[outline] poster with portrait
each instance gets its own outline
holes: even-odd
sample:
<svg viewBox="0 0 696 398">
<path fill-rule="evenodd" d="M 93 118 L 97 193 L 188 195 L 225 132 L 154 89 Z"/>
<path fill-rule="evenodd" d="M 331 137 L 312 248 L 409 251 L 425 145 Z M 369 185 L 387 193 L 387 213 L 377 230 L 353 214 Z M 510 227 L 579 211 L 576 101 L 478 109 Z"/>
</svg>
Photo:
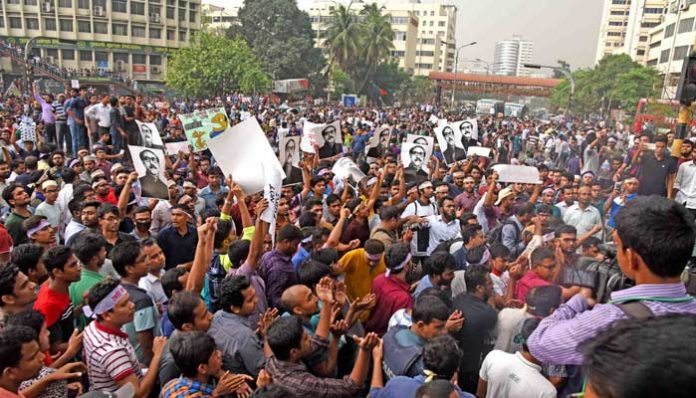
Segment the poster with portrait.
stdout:
<svg viewBox="0 0 696 398">
<path fill-rule="evenodd" d="M 461 137 L 458 126 L 453 124 L 443 124 L 445 125 L 440 125 L 434 128 L 435 136 L 438 142 L 444 161 L 448 166 L 453 164 L 466 158 L 466 152 L 462 146 Z"/>
<path fill-rule="evenodd" d="M 414 143 L 424 147 L 426 150 L 426 155 L 425 160 L 426 164 L 432 156 L 434 149 L 434 138 L 431 136 L 422 136 L 414 134 L 408 134 L 407 136 L 406 143 Z"/>
<path fill-rule="evenodd" d="M 225 131 L 229 127 L 229 122 L 226 112 L 224 108 L 217 108 L 213 109 L 202 110 L 187 114 L 178 115 L 186 136 L 195 151 L 201 151 L 208 148 L 208 143 L 211 139 Z"/>
<path fill-rule="evenodd" d="M 145 123 L 135 120 L 139 128 L 140 132 L 142 146 L 150 148 L 163 148 L 163 143 L 159 131 L 154 123 Z"/>
<path fill-rule="evenodd" d="M 277 184 L 267 179 L 275 180 L 277 175 L 281 175 L 281 180 L 286 177 L 278 158 L 270 145 L 266 135 L 261 128 L 256 118 L 252 117 L 232 127 L 228 127 L 224 134 L 220 134 L 210 139 L 208 147 L 225 176 L 232 175 L 234 181 L 240 185 L 245 192 L 249 195 L 266 190 L 270 184 L 277 188 Z"/>
<path fill-rule="evenodd" d="M 285 136 L 280 138 L 279 147 L 279 157 L 282 168 L 286 176 L 282 181 L 283 185 L 291 185 L 301 183 L 303 182 L 303 173 L 300 164 L 300 150 L 299 146 L 300 137 L 296 136 Z"/>
<path fill-rule="evenodd" d="M 376 128 L 365 149 L 366 156 L 369 158 L 376 159 L 382 158 L 385 154 L 388 147 L 391 136 L 392 128 L 388 125 L 383 125 L 383 126 Z"/>
<path fill-rule="evenodd" d="M 463 120 L 451 123 L 453 125 L 457 127 L 461 138 L 462 146 L 465 149 L 472 145 L 476 145 L 475 143 L 478 139 L 478 126 L 477 119 L 473 118 L 468 118 Z"/>
<path fill-rule="evenodd" d="M 403 143 L 401 147 L 401 162 L 404 167 L 405 182 L 408 184 L 413 183 L 419 183 L 426 180 L 429 174 L 428 163 L 427 151 L 426 147 L 417 142 L 415 143 L 411 143 Z"/>
<path fill-rule="evenodd" d="M 164 172 L 165 168 L 164 153 L 162 149 L 129 145 L 128 147 L 135 170 L 139 177 L 138 181 L 141 189 L 141 196 L 145 198 L 150 198 L 168 200 L 169 198 L 167 186 L 165 181 Z"/>
</svg>

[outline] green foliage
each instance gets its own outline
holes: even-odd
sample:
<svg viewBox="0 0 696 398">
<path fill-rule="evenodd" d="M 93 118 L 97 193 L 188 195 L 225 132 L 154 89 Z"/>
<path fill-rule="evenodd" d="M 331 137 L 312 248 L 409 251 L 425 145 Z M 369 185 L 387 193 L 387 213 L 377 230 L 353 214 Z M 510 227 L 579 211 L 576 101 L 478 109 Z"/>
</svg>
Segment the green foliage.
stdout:
<svg viewBox="0 0 696 398">
<path fill-rule="evenodd" d="M 350 94 L 355 93 L 355 83 L 352 79 L 349 74 L 344 71 L 339 67 L 335 67 L 332 74 L 331 79 L 334 90 L 334 97 L 340 98 L 340 94 L 345 93 Z"/>
<path fill-rule="evenodd" d="M 272 82 L 262 69 L 260 64 L 246 43 L 241 39 L 229 39 L 201 31 L 193 39 L 190 46 L 179 49 L 168 57 L 166 83 L 187 96 L 198 97 L 223 94 L 232 90 L 238 90 L 248 94 L 266 91 Z"/>
<path fill-rule="evenodd" d="M 314 48 L 314 39 L 309 15 L 305 12 L 298 9 L 296 0 L 245 0 L 244 5 L 239 11 L 238 16 L 240 25 L 233 25 L 227 32 L 228 37 L 243 37 L 251 48 L 254 54 L 260 61 L 264 71 L 276 80 L 295 78 L 310 78 L 314 84 L 322 81 L 311 77 L 317 74 L 324 68 L 326 63 L 320 49 Z"/>
<path fill-rule="evenodd" d="M 605 56 L 594 68 L 576 70 L 573 74 L 576 85 L 575 95 L 573 99 L 572 111 L 577 114 L 602 113 L 619 107 L 632 112 L 639 98 L 649 98 L 658 95 L 661 89 L 659 76 L 656 70 L 641 65 L 631 60 L 627 54 Z M 556 87 L 551 98 L 552 106 L 566 108 L 570 89 L 569 81 L 565 80 Z"/>
<path fill-rule="evenodd" d="M 409 105 L 432 102 L 434 98 L 435 88 L 435 83 L 424 76 L 415 76 L 403 82 L 397 93 L 399 99 L 401 99 L 402 105 Z"/>
</svg>

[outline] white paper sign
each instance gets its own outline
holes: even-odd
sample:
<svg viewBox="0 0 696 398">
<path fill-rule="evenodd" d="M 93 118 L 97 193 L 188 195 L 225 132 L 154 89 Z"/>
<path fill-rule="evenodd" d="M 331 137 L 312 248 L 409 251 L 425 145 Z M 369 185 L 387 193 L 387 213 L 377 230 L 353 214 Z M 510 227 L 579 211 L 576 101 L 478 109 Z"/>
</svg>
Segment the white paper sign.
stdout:
<svg viewBox="0 0 696 398">
<path fill-rule="evenodd" d="M 315 145 L 319 147 L 320 155 L 323 153 L 338 153 L 342 152 L 342 137 L 340 125 L 340 121 L 336 120 L 328 124 L 317 124 L 309 122 L 304 122 L 302 139 L 300 148 L 305 152 L 310 153 L 315 153 L 313 146 Z M 320 157 L 324 158 L 329 157 L 334 155 Z"/>
<path fill-rule="evenodd" d="M 277 158 L 271 147 L 265 134 L 255 118 L 250 118 L 228 129 L 224 133 L 210 139 L 208 147 L 225 176 L 232 175 L 234 181 L 240 185 L 244 190 L 248 194 L 264 191 L 266 184 L 266 176 L 271 174 L 274 167 L 281 173 L 281 180 L 286 177 Z"/>
<path fill-rule="evenodd" d="M 71 88 L 75 89 L 79 89 L 80 87 L 79 80 L 74 79 L 72 80 L 71 81 Z"/>
<path fill-rule="evenodd" d="M 471 156 L 475 155 L 485 157 L 489 157 L 491 150 L 490 148 L 478 146 L 472 146 L 467 149 L 467 156 Z"/>
<path fill-rule="evenodd" d="M 432 125 L 436 125 L 437 124 L 439 119 L 438 118 L 436 115 L 432 114 L 429 118 L 428 120 Z"/>
<path fill-rule="evenodd" d="M 492 167 L 499 175 L 499 182 L 523 183 L 540 184 L 540 179 L 538 170 L 536 167 L 517 165 L 498 164 Z"/>
<path fill-rule="evenodd" d="M 282 187 L 282 181 L 284 177 L 283 171 L 271 165 L 262 164 L 261 165 L 264 181 L 263 192 L 264 198 L 268 200 L 269 206 L 260 216 L 262 220 L 270 224 L 269 231 L 275 231 L 275 227 L 278 208 Z M 272 243 L 275 247 L 275 233 L 271 233 Z"/>
<path fill-rule="evenodd" d="M 189 145 L 188 141 L 183 141 L 179 142 L 165 143 L 165 149 L 168 155 L 177 155 L 179 151 L 181 151 L 186 154 L 190 153 L 189 152 Z"/>
<path fill-rule="evenodd" d="M 36 133 L 36 123 L 30 118 L 22 115 L 21 121 L 19 127 L 20 133 L 20 137 L 22 141 L 31 141 L 35 143 L 37 138 Z"/>
<path fill-rule="evenodd" d="M 404 166 L 404 175 L 407 183 L 418 182 L 427 179 L 429 174 L 428 163 L 428 159 L 426 156 L 426 151 L 424 147 L 416 143 L 403 143 L 401 149 L 401 162 Z"/>
<path fill-rule="evenodd" d="M 163 143 L 159 131 L 154 123 L 144 123 L 137 120 L 136 121 L 140 131 L 142 146 L 150 148 L 163 148 Z"/>
<path fill-rule="evenodd" d="M 359 183 L 363 179 L 367 177 L 360 169 L 353 161 L 353 160 L 347 157 L 345 157 L 337 160 L 332 169 L 332 171 L 335 175 L 341 179 L 351 177 L 355 183 Z"/>
</svg>

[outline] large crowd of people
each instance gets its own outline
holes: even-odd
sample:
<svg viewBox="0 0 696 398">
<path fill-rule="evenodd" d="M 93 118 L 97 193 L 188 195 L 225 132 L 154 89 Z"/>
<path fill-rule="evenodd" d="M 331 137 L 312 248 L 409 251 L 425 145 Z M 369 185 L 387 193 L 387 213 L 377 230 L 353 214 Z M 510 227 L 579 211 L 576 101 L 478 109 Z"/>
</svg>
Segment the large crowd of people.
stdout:
<svg viewBox="0 0 696 398">
<path fill-rule="evenodd" d="M 547 121 L 497 114 L 471 115 L 431 105 L 371 108 L 308 103 L 278 104 L 265 98 L 235 95 L 192 102 L 140 97 L 99 95 L 82 88 L 63 93 L 41 93 L 35 88 L 33 98 L 0 97 L 0 208 L 0 397 L 64 398 L 105 391 L 119 397 L 463 397 L 688 397 L 696 388 L 696 305 L 692 296 L 696 205 L 696 149 L 687 136 L 677 157 L 670 152 L 675 135 L 646 126 L 639 133 L 615 121 L 590 121 L 566 116 Z M 178 115 L 200 109 L 224 107 L 231 125 L 255 117 L 279 157 L 281 136 L 302 136 L 305 125 L 339 122 L 341 131 L 323 137 L 332 147 L 303 153 L 295 176 L 300 182 L 283 186 L 273 227 L 259 216 L 272 205 L 260 192 L 246 192 L 235 181 L 245 176 L 226 175 L 208 150 L 167 153 L 165 160 L 166 199 L 142 198 L 141 181 L 126 146 L 142 144 L 137 121 L 154 123 L 164 144 L 187 141 Z M 433 138 L 440 122 L 468 120 L 467 132 L 443 131 L 444 140 L 456 150 L 442 151 L 436 139 L 431 157 L 411 148 L 420 168 L 413 174 L 400 154 L 410 134 Z M 358 181 L 334 175 L 334 162 L 349 157 L 365 176 Z M 513 170 L 530 166 L 539 180 L 521 182 Z M 377 148 L 369 146 L 373 135 L 384 126 L 387 132 Z"/>
</svg>

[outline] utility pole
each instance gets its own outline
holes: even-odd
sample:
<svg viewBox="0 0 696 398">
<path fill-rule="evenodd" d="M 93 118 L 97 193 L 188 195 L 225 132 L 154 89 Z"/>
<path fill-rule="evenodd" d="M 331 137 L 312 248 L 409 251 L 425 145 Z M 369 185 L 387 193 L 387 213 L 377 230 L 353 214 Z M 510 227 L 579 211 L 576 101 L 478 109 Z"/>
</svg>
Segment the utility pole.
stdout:
<svg viewBox="0 0 696 398">
<path fill-rule="evenodd" d="M 542 69 L 540 68 L 551 69 L 557 71 L 563 74 L 569 81 L 570 85 L 570 89 L 568 97 L 568 103 L 566 113 L 568 114 L 571 112 L 573 100 L 575 92 L 575 82 L 573 77 L 571 71 L 565 68 L 554 66 L 546 65 L 532 64 L 525 63 L 523 66 L 530 69 Z"/>
<path fill-rule="evenodd" d="M 458 69 L 459 51 L 463 48 L 475 45 L 478 43 L 475 41 L 463 45 L 457 48 L 455 52 L 455 58 L 454 75 L 452 83 L 452 88 L 451 101 L 450 108 L 454 108 L 455 97 L 457 84 L 457 73 Z"/>
</svg>

